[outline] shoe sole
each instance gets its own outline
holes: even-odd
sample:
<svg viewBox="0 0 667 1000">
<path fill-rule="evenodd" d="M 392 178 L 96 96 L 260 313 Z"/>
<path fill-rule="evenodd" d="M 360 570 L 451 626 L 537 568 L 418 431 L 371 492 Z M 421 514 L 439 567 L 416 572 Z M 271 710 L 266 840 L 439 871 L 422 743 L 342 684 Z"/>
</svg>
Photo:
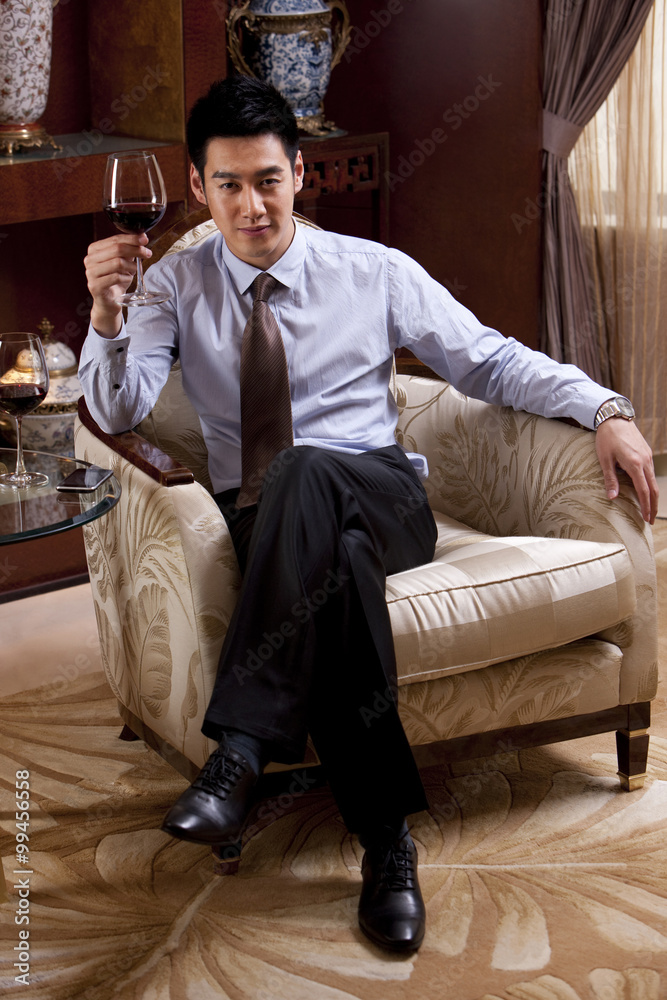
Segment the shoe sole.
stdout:
<svg viewBox="0 0 667 1000">
<path fill-rule="evenodd" d="M 179 829 L 171 829 L 168 824 L 163 823 L 160 828 L 162 832 L 164 832 L 176 839 L 191 843 L 195 843 L 207 846 L 218 847 L 227 847 L 235 845 L 241 841 L 243 833 L 243 828 L 237 836 L 222 840 L 220 835 L 214 838 L 204 838 L 200 836 L 192 836 L 186 831 Z"/>
</svg>

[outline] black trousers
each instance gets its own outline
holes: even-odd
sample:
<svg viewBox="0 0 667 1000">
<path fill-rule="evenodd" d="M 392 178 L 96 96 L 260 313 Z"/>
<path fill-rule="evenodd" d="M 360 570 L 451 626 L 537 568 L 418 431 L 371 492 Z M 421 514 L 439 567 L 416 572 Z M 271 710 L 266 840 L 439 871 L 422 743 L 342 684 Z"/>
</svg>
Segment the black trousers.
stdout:
<svg viewBox="0 0 667 1000">
<path fill-rule="evenodd" d="M 244 580 L 223 647 L 216 680 L 202 729 L 206 735 L 216 738 L 221 727 L 237 728 L 270 743 L 272 759 L 288 764 L 301 761 L 309 732 L 344 820 L 351 832 L 428 807 L 419 774 L 396 709 L 396 664 L 385 590 L 386 575 L 431 561 L 437 532 L 424 489 L 401 448 L 396 445 L 355 456 L 308 446 L 297 446 L 280 453 L 266 475 L 258 505 L 238 510 L 233 503 L 237 490 L 215 496 L 230 527 Z"/>
</svg>

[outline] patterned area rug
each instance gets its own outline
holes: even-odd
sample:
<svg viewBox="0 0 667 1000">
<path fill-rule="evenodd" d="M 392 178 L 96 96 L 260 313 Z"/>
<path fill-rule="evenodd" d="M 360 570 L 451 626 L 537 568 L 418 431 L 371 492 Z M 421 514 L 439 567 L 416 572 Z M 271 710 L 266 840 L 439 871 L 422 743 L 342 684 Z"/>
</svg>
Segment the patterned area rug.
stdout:
<svg viewBox="0 0 667 1000">
<path fill-rule="evenodd" d="M 624 794 L 617 784 L 613 734 L 481 759 L 454 768 L 436 760 L 423 770 L 431 811 L 413 818 L 428 915 L 427 936 L 418 956 L 387 956 L 367 942 L 355 926 L 362 851 L 342 825 L 326 788 L 278 796 L 270 804 L 274 817 L 245 847 L 238 875 L 216 876 L 208 849 L 174 841 L 158 830 L 162 815 L 187 783 L 142 743 L 121 743 L 115 702 L 102 675 L 92 673 L 7 697 L 0 702 L 3 861 L 10 899 L 0 907 L 2 945 L 0 983 L 4 996 L 59 1000 L 350 1000 L 663 1000 L 667 995 L 667 715 L 663 682 L 655 708 L 648 779 L 643 790 Z M 18 771 L 30 771 L 30 840 L 17 847 L 13 789 Z M 660 576 L 662 664 L 667 654 L 667 523 L 660 522 L 655 533 Z M 29 953 L 28 986 L 14 980 Z"/>
</svg>

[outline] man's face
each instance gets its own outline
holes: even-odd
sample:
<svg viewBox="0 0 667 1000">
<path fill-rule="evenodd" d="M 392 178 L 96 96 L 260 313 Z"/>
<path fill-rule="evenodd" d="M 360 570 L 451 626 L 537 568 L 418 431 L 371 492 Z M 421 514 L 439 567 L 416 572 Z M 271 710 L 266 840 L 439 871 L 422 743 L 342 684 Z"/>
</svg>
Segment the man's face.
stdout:
<svg viewBox="0 0 667 1000">
<path fill-rule="evenodd" d="M 293 170 L 279 138 L 271 133 L 249 137 L 215 138 L 209 141 L 203 181 L 196 169 L 191 166 L 191 186 L 198 200 L 209 207 L 212 217 L 230 249 L 238 258 L 260 269 L 267 269 L 281 257 L 290 245 L 294 234 L 292 215 L 294 196 L 302 188 L 304 167 L 300 151 Z"/>
</svg>

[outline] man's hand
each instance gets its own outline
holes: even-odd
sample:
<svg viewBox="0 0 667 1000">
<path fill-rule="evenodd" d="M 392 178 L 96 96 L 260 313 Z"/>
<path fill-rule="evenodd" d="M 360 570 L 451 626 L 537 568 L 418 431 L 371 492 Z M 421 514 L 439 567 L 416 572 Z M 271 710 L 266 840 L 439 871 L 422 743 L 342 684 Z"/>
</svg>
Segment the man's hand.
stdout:
<svg viewBox="0 0 667 1000">
<path fill-rule="evenodd" d="M 139 256 L 145 259 L 151 257 L 151 251 L 147 249 L 148 237 L 144 234 L 139 235 L 119 234 L 92 244 L 88 249 L 88 253 L 84 260 L 88 287 L 93 299 L 91 314 L 91 321 L 94 328 L 100 335 L 109 338 L 115 337 L 121 329 L 122 315 L 122 308 L 117 301 L 120 295 L 124 294 L 136 273 L 136 258 Z"/>
<path fill-rule="evenodd" d="M 596 450 L 603 473 L 608 498 L 614 499 L 618 496 L 619 486 L 616 469 L 618 465 L 630 476 L 639 500 L 642 515 L 645 521 L 653 524 L 657 515 L 658 491 L 651 450 L 634 423 L 619 417 L 611 417 L 600 424 L 596 432 Z"/>
</svg>

